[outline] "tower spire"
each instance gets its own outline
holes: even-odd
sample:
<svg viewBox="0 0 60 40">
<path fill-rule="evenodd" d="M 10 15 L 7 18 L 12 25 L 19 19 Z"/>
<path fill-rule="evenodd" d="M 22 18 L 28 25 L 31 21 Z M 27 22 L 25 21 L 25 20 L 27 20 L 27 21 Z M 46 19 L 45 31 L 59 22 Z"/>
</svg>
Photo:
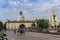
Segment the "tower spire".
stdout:
<svg viewBox="0 0 60 40">
<path fill-rule="evenodd" d="M 22 15 L 22 6 L 20 4 L 20 15 Z"/>
<path fill-rule="evenodd" d="M 51 14 L 51 21 L 55 20 L 56 15 L 55 14 L 54 7 L 52 7 Z"/>
<path fill-rule="evenodd" d="M 20 15 L 22 15 L 22 10 L 20 10 Z"/>
<path fill-rule="evenodd" d="M 55 15 L 54 7 L 52 7 L 51 15 Z"/>
</svg>

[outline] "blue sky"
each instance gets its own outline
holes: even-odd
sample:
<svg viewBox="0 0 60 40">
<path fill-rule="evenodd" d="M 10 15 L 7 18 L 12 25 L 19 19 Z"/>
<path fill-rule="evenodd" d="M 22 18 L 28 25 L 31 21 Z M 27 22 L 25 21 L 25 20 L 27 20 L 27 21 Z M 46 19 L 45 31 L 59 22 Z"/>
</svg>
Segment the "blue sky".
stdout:
<svg viewBox="0 0 60 40">
<path fill-rule="evenodd" d="M 16 20 L 19 15 L 19 12 L 21 8 L 23 12 L 23 14 L 27 20 L 39 19 L 46 18 L 44 19 L 49 19 L 52 7 L 54 7 L 55 12 L 57 16 L 58 20 L 60 20 L 60 0 L 0 0 L 0 21 L 1 19 L 4 23 L 6 20 L 7 19 L 12 20 Z"/>
</svg>

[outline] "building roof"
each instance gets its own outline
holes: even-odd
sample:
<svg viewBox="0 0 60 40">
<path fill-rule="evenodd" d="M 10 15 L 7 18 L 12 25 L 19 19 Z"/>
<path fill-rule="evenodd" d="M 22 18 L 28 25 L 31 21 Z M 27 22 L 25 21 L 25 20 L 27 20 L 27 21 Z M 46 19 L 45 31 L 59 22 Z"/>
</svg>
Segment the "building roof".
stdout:
<svg viewBox="0 0 60 40">
<path fill-rule="evenodd" d="M 36 21 L 8 21 L 5 23 L 34 23 L 32 22 L 36 23 Z"/>
</svg>

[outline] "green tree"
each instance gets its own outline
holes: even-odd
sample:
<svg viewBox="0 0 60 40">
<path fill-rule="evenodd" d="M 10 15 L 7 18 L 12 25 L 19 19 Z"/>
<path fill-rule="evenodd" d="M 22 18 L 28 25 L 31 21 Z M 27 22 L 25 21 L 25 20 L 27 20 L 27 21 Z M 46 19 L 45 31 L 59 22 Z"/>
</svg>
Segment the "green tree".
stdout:
<svg viewBox="0 0 60 40">
<path fill-rule="evenodd" d="M 38 26 L 40 30 L 47 29 L 48 29 L 49 25 L 49 21 L 44 19 L 41 19 L 37 20 L 37 26 Z"/>
<path fill-rule="evenodd" d="M 5 27 L 2 28 L 6 29 L 6 23 L 5 22 L 3 26 Z"/>
<path fill-rule="evenodd" d="M 58 28 L 60 28 L 60 24 L 59 22 Z"/>
<path fill-rule="evenodd" d="M 56 27 L 58 28 L 57 31 L 60 32 L 60 22 L 59 25 Z"/>
<path fill-rule="evenodd" d="M 3 30 L 3 22 L 0 21 L 0 31 Z"/>
</svg>

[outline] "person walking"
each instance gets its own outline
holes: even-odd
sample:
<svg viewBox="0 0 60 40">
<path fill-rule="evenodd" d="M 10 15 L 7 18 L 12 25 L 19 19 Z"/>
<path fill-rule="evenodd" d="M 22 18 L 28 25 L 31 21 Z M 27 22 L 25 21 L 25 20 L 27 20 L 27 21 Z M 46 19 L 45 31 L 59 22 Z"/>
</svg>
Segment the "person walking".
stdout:
<svg viewBox="0 0 60 40">
<path fill-rule="evenodd" d="M 16 34 L 16 28 L 14 28 L 14 34 Z"/>
<path fill-rule="evenodd" d="M 23 31 L 22 27 L 21 29 L 20 27 L 20 35 L 22 35 Z"/>
</svg>

